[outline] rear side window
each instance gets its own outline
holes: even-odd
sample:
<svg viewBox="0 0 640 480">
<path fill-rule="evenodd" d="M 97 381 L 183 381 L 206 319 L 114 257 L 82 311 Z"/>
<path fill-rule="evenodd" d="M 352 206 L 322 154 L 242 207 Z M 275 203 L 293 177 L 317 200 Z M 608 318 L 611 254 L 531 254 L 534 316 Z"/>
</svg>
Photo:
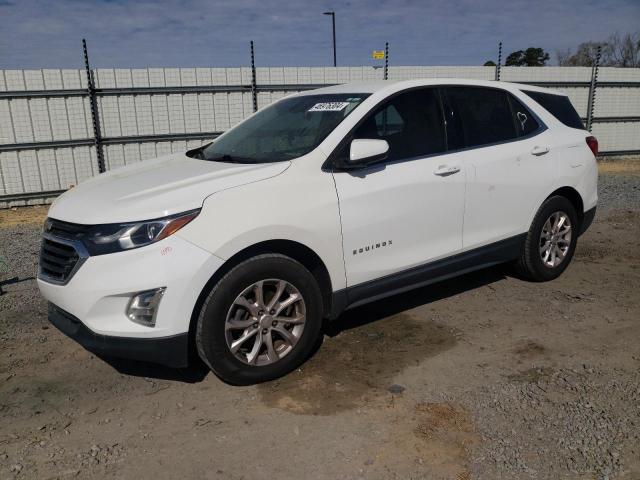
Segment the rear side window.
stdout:
<svg viewBox="0 0 640 480">
<path fill-rule="evenodd" d="M 357 129 L 354 133 L 353 139 L 385 139 L 389 145 L 388 161 L 393 161 L 416 157 L 425 156 L 446 151 L 446 144 L 443 119 L 437 89 L 420 89 L 402 93 L 394 97 L 371 113 Z M 348 155 L 349 144 L 346 151 L 342 155 Z"/>
<path fill-rule="evenodd" d="M 578 114 L 572 105 L 568 97 L 561 95 L 557 95 L 532 91 L 523 90 L 523 92 L 537 102 L 563 124 L 569 127 L 583 130 L 584 126 Z"/>
<path fill-rule="evenodd" d="M 512 140 L 519 136 L 509 101 L 508 93 L 502 90 L 477 87 L 447 87 L 442 90 L 445 97 L 445 117 L 447 121 L 447 130 L 449 145 L 449 149 L 474 147 Z"/>
<path fill-rule="evenodd" d="M 519 136 L 526 136 L 538 130 L 540 126 L 538 122 L 525 106 L 513 96 L 509 95 L 509 99 L 513 117 Z"/>
</svg>

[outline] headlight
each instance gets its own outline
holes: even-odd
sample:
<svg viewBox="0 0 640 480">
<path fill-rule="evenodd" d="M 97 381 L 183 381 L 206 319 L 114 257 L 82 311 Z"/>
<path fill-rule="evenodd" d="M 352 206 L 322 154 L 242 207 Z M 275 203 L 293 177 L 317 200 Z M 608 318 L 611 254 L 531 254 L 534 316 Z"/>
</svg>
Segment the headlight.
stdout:
<svg viewBox="0 0 640 480">
<path fill-rule="evenodd" d="M 116 224 L 96 225 L 91 228 L 84 237 L 84 242 L 91 256 L 110 253 L 142 247 L 161 240 L 171 235 L 191 221 L 198 215 L 200 210 L 195 210 L 150 221 Z"/>
</svg>

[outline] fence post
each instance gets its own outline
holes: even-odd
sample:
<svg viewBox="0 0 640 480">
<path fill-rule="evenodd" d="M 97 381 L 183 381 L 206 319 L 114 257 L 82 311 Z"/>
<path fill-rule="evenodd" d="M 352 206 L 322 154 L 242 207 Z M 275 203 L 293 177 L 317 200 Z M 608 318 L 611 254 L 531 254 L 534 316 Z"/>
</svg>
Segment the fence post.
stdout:
<svg viewBox="0 0 640 480">
<path fill-rule="evenodd" d="M 500 40 L 499 44 L 498 55 L 498 59 L 495 70 L 495 79 L 496 81 L 500 81 L 501 58 L 502 50 L 502 43 Z"/>
<path fill-rule="evenodd" d="M 251 69 L 251 88 L 253 107 L 253 111 L 256 112 L 258 108 L 257 95 L 257 89 L 256 74 L 255 63 L 254 46 L 254 42 L 250 40 L 250 47 Z"/>
<path fill-rule="evenodd" d="M 96 150 L 98 169 L 99 173 L 103 173 L 106 171 L 104 157 L 103 153 L 99 119 L 93 74 L 90 68 L 89 64 L 87 47 L 85 39 L 82 39 L 85 69 L 87 80 L 87 89 L 89 97 L 94 137 L 94 143 Z"/>
<path fill-rule="evenodd" d="M 589 93 L 587 111 L 587 123 L 586 127 L 588 131 L 591 131 L 595 106 L 595 99 L 597 84 L 597 80 L 599 65 L 601 54 L 601 47 L 599 44 L 597 52 L 595 63 L 592 67 L 591 76 L 591 80 L 589 89 Z"/>
<path fill-rule="evenodd" d="M 385 42 L 385 57 L 384 72 L 383 76 L 384 80 L 388 80 L 388 64 L 389 46 L 388 42 Z"/>
</svg>

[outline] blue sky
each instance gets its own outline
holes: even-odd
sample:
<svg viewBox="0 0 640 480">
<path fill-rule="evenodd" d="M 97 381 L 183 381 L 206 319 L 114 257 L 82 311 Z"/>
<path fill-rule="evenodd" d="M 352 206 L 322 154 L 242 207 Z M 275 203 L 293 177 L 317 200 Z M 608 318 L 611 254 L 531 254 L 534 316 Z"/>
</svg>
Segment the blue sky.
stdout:
<svg viewBox="0 0 640 480">
<path fill-rule="evenodd" d="M 383 49 L 385 40 L 390 42 L 390 63 L 394 65 L 477 65 L 496 57 L 497 43 L 502 39 L 506 53 L 531 46 L 544 47 L 555 58 L 555 52 L 588 40 L 601 40 L 617 30 L 622 33 L 637 30 L 640 23 L 640 0 L 561 0 L 536 2 L 532 0 L 496 1 L 453 0 L 447 1 L 382 0 L 310 1 L 280 0 L 232 0 L 225 2 L 214 0 L 0 0 L 0 68 L 73 68 L 82 66 L 81 37 L 87 37 L 93 67 L 196 66 L 239 66 L 248 64 L 248 41 L 255 40 L 257 66 L 329 65 L 332 61 L 330 18 L 322 15 L 325 10 L 336 10 L 338 65 L 367 65 L 377 63 L 370 58 L 372 49 Z"/>
</svg>

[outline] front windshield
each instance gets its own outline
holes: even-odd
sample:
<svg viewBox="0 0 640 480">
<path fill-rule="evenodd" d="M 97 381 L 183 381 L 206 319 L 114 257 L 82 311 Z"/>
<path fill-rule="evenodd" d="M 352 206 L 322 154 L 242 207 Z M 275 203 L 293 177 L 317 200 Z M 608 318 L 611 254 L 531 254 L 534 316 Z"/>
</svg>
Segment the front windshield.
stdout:
<svg viewBox="0 0 640 480">
<path fill-rule="evenodd" d="M 214 142 L 200 149 L 190 152 L 191 156 L 212 161 L 247 163 L 261 163 L 288 160 L 307 154 L 319 145 L 335 127 L 369 95 L 367 94 L 320 94 L 297 96 L 284 99 L 259 111 L 246 121 L 227 132 Z"/>
</svg>

